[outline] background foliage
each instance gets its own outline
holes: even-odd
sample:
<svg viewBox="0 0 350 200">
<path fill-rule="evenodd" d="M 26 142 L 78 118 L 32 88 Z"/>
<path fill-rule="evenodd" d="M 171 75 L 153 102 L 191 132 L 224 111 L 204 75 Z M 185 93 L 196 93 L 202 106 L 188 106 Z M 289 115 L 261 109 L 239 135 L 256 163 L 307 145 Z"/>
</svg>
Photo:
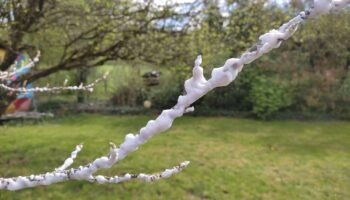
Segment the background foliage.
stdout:
<svg viewBox="0 0 350 200">
<path fill-rule="evenodd" d="M 43 50 L 44 59 L 28 80 L 36 80 L 38 86 L 48 82 L 52 85 L 62 84 L 64 78 L 69 78 L 71 85 L 92 80 L 106 71 L 111 71 L 111 78 L 96 89 L 95 93 L 86 95 L 86 103 L 106 102 L 104 104 L 125 107 L 142 107 L 144 100 L 151 100 L 154 109 L 173 107 L 178 95 L 183 92 L 183 82 L 190 74 L 194 59 L 197 54 L 203 54 L 205 71 L 208 76 L 212 68 L 222 65 L 227 58 L 236 57 L 257 41 L 258 36 L 272 28 L 276 28 L 304 8 L 308 1 L 294 0 L 288 5 L 277 4 L 262 0 L 256 1 L 242 1 L 238 0 L 214 1 L 199 0 L 189 3 L 176 5 L 168 4 L 161 9 L 152 0 L 144 3 L 128 1 L 70 1 L 52 0 L 45 2 L 41 10 L 37 8 L 30 10 L 27 3 L 15 9 L 20 17 L 6 23 L 1 23 L 1 39 L 14 48 L 29 43 Z M 279 116 L 284 113 L 291 116 L 316 115 L 324 115 L 345 118 L 350 118 L 349 108 L 350 30 L 350 14 L 346 11 L 331 14 L 309 22 L 302 26 L 295 36 L 283 44 L 280 50 L 274 51 L 246 67 L 234 83 L 227 87 L 217 89 L 195 104 L 205 113 L 243 113 L 247 113 L 260 118 L 267 118 Z M 63 100 L 69 105 L 75 101 L 74 93 L 63 93 L 48 97 L 37 95 L 38 106 Z M 146 87 L 141 76 L 151 70 L 161 70 L 160 85 L 150 88 Z M 0 10 L 1 16 L 6 16 L 13 7 L 4 5 Z M 87 70 L 86 78 L 82 80 L 77 78 L 83 68 Z M 26 21 L 24 16 L 33 16 L 33 20 Z"/>
</svg>

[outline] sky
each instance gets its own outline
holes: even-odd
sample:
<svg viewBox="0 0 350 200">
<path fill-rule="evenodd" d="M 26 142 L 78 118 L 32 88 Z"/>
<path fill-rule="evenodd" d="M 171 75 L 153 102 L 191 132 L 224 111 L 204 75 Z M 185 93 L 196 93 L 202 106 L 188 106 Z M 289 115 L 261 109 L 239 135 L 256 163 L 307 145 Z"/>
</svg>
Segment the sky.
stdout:
<svg viewBox="0 0 350 200">
<path fill-rule="evenodd" d="M 159 6 L 170 5 L 177 3 L 181 4 L 184 3 L 192 3 L 196 1 L 197 0 L 154 0 L 154 3 Z M 223 8 L 221 12 L 223 16 L 227 16 L 228 14 L 228 10 L 224 9 L 224 8 L 228 8 L 225 5 L 226 0 L 219 0 L 219 7 Z M 161 24 L 165 23 L 167 24 L 169 23 L 176 27 L 182 27 L 184 22 L 179 22 L 178 20 L 175 24 L 173 19 L 170 19 L 166 21 L 162 21 Z M 284 6 L 290 2 L 290 0 L 268 0 L 271 2 L 275 2 L 279 5 L 284 7 Z M 142 0 L 136 0 L 134 1 L 143 2 L 143 0 Z"/>
<path fill-rule="evenodd" d="M 195 0 L 171 0 L 175 3 L 190 3 L 194 1 Z M 271 0 L 277 2 L 279 4 L 289 3 L 290 0 Z M 167 0 L 155 0 L 156 3 L 160 5 L 164 5 Z M 219 0 L 223 2 L 225 0 Z"/>
</svg>

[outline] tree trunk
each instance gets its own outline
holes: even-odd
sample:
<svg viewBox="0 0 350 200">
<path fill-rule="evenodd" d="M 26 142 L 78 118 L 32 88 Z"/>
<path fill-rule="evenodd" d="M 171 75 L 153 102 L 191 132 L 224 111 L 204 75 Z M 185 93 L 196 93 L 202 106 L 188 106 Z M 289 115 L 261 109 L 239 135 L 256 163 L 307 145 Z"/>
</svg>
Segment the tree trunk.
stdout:
<svg viewBox="0 0 350 200">
<path fill-rule="evenodd" d="M 76 78 L 77 85 L 84 84 L 84 85 L 87 84 L 87 80 L 89 72 L 88 68 L 84 67 L 82 68 L 78 68 L 77 71 L 77 80 Z M 85 103 L 86 101 L 86 92 L 82 91 L 78 91 L 77 94 L 77 103 Z"/>
</svg>

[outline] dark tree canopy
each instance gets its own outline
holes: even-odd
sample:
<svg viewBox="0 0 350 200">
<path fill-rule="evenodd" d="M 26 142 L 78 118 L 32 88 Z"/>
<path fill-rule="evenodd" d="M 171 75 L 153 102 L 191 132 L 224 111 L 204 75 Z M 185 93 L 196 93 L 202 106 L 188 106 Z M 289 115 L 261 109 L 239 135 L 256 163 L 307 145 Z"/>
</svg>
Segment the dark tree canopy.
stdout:
<svg viewBox="0 0 350 200">
<path fill-rule="evenodd" d="M 138 2 L 122 0 L 107 0 L 103 1 L 95 0 L 66 1 L 56 0 L 40 1 L 32 0 L 6 0 L 0 5 L 0 22 L 2 39 L 6 40 L 5 44 L 16 52 L 24 43 L 29 43 L 43 50 L 44 57 L 48 66 L 37 71 L 28 79 L 31 81 L 44 77 L 61 70 L 69 70 L 83 67 L 87 68 L 101 65 L 108 61 L 121 59 L 126 60 L 137 59 L 160 64 L 180 57 L 176 48 L 180 48 L 179 43 L 185 34 L 186 24 L 193 13 L 190 8 L 185 12 L 176 11 L 177 5 L 170 5 L 160 6 L 151 1 Z M 175 28 L 170 21 L 181 21 L 187 19 L 179 30 Z M 1 68 L 6 69 L 5 65 Z"/>
</svg>

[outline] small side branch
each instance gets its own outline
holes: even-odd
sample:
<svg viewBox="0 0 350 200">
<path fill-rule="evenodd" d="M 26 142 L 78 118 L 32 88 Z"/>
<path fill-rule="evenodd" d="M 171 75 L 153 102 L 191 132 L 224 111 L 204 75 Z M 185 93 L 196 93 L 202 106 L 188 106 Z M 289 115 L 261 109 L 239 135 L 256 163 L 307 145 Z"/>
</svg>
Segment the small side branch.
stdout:
<svg viewBox="0 0 350 200">
<path fill-rule="evenodd" d="M 135 179 L 140 180 L 146 182 L 152 182 L 157 181 L 161 179 L 170 177 L 180 172 L 187 167 L 190 163 L 189 161 L 186 161 L 170 169 L 167 169 L 161 172 L 152 174 L 138 173 L 140 174 L 130 174 L 128 173 L 123 176 L 119 176 L 109 177 L 98 175 L 99 176 L 94 176 L 89 179 L 90 182 L 96 182 L 100 184 L 109 183 L 119 183 L 132 180 Z"/>
<path fill-rule="evenodd" d="M 143 181 L 148 182 L 156 181 L 165 178 L 167 178 L 180 172 L 188 166 L 190 162 L 188 161 L 183 162 L 177 166 L 163 171 L 158 173 L 152 174 L 138 173 L 140 174 L 126 174 L 122 176 L 107 177 L 99 175 L 95 176 L 91 175 L 102 168 L 110 168 L 116 161 L 118 156 L 117 151 L 118 150 L 114 144 L 111 144 L 110 154 L 106 157 L 102 157 L 97 159 L 93 162 L 85 166 L 81 166 L 77 168 L 66 169 L 72 164 L 78 153 L 82 149 L 82 145 L 77 145 L 76 149 L 72 153 L 70 157 L 65 161 L 63 165 L 56 169 L 55 171 L 42 174 L 26 176 L 22 176 L 10 178 L 0 178 L 0 189 L 4 189 L 14 191 L 26 188 L 32 187 L 36 187 L 42 185 L 49 185 L 60 182 L 71 180 L 85 180 L 91 182 L 96 182 L 101 184 L 106 183 L 118 183 L 135 179 Z"/>
<path fill-rule="evenodd" d="M 83 146 L 82 144 L 78 145 L 77 145 L 75 150 L 71 153 L 70 157 L 65 160 L 63 165 L 58 168 L 55 169 L 56 172 L 65 170 L 66 169 L 73 164 L 74 160 L 77 156 L 80 151 L 82 150 Z"/>
<path fill-rule="evenodd" d="M 82 83 L 78 86 L 66 86 L 48 87 L 44 87 L 26 88 L 22 87 L 20 88 L 16 88 L 10 87 L 5 84 L 1 83 L 0 85 L 0 89 L 1 88 L 10 92 L 24 92 L 22 93 L 31 92 L 53 92 L 72 91 L 84 91 L 93 92 L 95 86 L 102 81 L 107 79 L 108 75 L 108 73 L 107 73 L 101 77 L 95 80 L 91 83 L 87 85 L 83 85 Z"/>
</svg>

